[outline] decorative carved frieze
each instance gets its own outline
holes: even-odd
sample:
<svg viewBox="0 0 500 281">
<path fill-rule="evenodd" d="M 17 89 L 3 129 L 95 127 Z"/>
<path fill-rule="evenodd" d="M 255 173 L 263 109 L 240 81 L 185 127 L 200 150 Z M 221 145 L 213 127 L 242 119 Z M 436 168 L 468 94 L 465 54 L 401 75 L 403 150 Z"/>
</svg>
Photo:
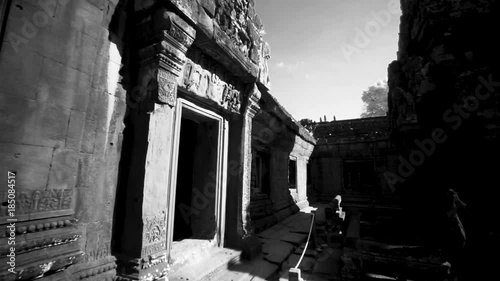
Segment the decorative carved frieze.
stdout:
<svg viewBox="0 0 500 281">
<path fill-rule="evenodd" d="M 95 276 L 101 275 L 98 280 L 114 280 L 114 275 L 116 275 L 115 268 L 116 270 L 117 266 L 115 262 L 111 262 L 106 264 L 97 266 L 92 268 L 89 268 L 74 274 L 77 276 L 77 280 L 83 280 L 91 278 L 95 278 Z"/>
<path fill-rule="evenodd" d="M 17 223 L 15 232 L 19 235 L 27 233 L 32 233 L 46 231 L 53 229 L 58 229 L 70 226 L 74 224 L 76 220 L 72 219 L 68 217 L 61 217 L 54 219 L 31 221 L 23 223 Z M 7 237 L 11 230 L 6 229 L 4 230 L 0 230 L 0 238 Z"/>
<path fill-rule="evenodd" d="M 154 244 L 144 245 L 143 245 L 141 253 L 141 256 L 147 256 L 152 255 L 158 253 L 162 251 L 166 251 L 166 243 L 164 240 L 163 242 L 159 242 Z"/>
<path fill-rule="evenodd" d="M 78 241 L 82 236 L 78 234 L 71 234 L 64 236 L 48 237 L 44 237 L 28 241 L 25 243 L 16 243 L 16 253 L 19 254 L 35 250 L 40 250 L 45 248 L 52 247 L 72 243 Z M 1 249 L 0 255 L 6 255 L 11 252 L 8 247 Z"/>
<path fill-rule="evenodd" d="M 90 262 L 102 259 L 107 257 L 111 255 L 110 246 L 110 240 L 108 239 L 99 239 L 99 241 L 96 247 L 87 251 L 84 258 L 85 262 Z"/>
<path fill-rule="evenodd" d="M 20 215 L 53 211 L 60 210 L 71 209 L 73 192 L 73 189 L 60 189 L 38 190 L 26 190 L 18 189 L 16 192 L 16 215 Z M 8 196 L 8 192 L 2 192 L 0 196 L 4 202 L 7 202 Z M 2 206 L 0 216 L 8 216 L 7 208 L 3 207 Z"/>
<path fill-rule="evenodd" d="M 34 262 L 26 266 L 19 265 L 15 267 L 15 272 L 14 274 L 6 270 L 2 270 L 0 273 L 0 280 L 10 281 L 11 280 L 32 280 L 39 277 L 44 277 L 45 275 L 49 275 L 57 271 L 63 271 L 68 267 L 81 261 L 84 252 L 77 252 L 73 253 L 64 255 L 47 260 L 45 260 Z M 20 260 L 19 256 L 17 260 Z"/>
<path fill-rule="evenodd" d="M 231 112 L 240 113 L 242 85 L 236 84 L 235 83 L 230 74 L 224 71 L 223 67 L 214 61 L 208 56 L 204 54 L 198 49 L 194 49 L 190 51 L 190 58 L 188 58 L 184 68 L 182 79 L 179 80 L 180 84 L 179 86 L 189 92 L 201 97 L 209 99 L 215 102 L 223 108 Z"/>
<path fill-rule="evenodd" d="M 144 225 L 143 230 L 143 244 L 150 244 L 155 243 L 166 240 L 166 223 L 165 212 L 155 216 L 151 216 L 143 218 Z"/>
</svg>

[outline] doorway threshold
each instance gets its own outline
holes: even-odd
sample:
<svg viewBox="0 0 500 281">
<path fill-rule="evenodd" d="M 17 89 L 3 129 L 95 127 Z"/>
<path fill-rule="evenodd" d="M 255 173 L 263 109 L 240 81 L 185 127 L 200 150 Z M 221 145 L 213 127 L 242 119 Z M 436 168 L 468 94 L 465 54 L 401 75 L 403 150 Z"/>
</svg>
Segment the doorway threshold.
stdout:
<svg viewBox="0 0 500 281">
<path fill-rule="evenodd" d="M 222 271 L 227 270 L 229 264 L 237 263 L 240 262 L 241 251 L 240 251 L 209 246 L 210 243 L 202 243 L 199 241 L 210 242 L 206 240 L 199 240 L 195 241 L 189 241 L 188 245 L 176 245 L 178 246 L 176 250 L 181 251 L 185 248 L 187 252 L 181 253 L 184 255 L 182 263 L 176 262 L 174 255 L 175 254 L 174 249 L 175 241 L 172 247 L 172 258 L 175 262 L 171 267 L 168 276 L 168 281 L 200 281 L 211 280 Z M 197 244 L 202 248 L 196 248 Z M 182 240 L 180 244 L 187 241 Z"/>
</svg>

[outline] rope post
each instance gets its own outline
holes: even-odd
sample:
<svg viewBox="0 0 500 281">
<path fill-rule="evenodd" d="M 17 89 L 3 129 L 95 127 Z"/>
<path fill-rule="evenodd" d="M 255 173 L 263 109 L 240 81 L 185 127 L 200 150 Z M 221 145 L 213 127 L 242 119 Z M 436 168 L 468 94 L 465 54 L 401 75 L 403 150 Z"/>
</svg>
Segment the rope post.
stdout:
<svg viewBox="0 0 500 281">
<path fill-rule="evenodd" d="M 317 235 L 316 221 L 317 215 L 317 209 L 310 210 L 313 217 L 312 220 L 311 236 L 313 248 L 317 248 L 319 245 L 318 246 Z"/>
<path fill-rule="evenodd" d="M 289 281 L 303 281 L 303 279 L 301 277 L 301 270 L 297 268 L 290 268 L 289 273 Z"/>
</svg>

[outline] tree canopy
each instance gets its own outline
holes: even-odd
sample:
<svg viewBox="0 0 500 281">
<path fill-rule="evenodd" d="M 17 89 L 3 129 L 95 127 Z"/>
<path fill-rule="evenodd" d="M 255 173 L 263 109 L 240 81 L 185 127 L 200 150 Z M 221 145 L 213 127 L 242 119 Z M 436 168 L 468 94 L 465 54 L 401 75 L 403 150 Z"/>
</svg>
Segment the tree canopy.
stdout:
<svg viewBox="0 0 500 281">
<path fill-rule="evenodd" d="M 364 110 L 361 115 L 361 118 L 384 116 L 387 114 L 388 108 L 387 97 L 388 99 L 388 85 L 386 80 L 379 82 L 375 86 L 370 86 L 367 90 L 363 91 L 362 97 L 361 98 L 364 104 Z"/>
</svg>

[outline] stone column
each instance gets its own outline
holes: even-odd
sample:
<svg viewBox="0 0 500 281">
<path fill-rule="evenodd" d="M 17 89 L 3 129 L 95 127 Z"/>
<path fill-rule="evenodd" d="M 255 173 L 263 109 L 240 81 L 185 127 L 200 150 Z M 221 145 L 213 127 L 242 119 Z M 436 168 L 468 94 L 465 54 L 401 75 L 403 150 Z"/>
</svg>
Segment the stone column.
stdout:
<svg viewBox="0 0 500 281">
<path fill-rule="evenodd" d="M 244 114 L 242 138 L 242 161 L 243 159 L 242 175 L 243 179 L 241 201 L 241 225 L 238 226 L 243 243 L 243 257 L 249 259 L 253 258 L 260 253 L 261 247 L 259 242 L 254 233 L 250 218 L 251 183 L 252 151 L 252 125 L 253 119 L 260 108 L 258 103 L 261 95 L 255 84 L 249 94 L 247 107 Z"/>
<path fill-rule="evenodd" d="M 158 9 L 138 21 L 136 38 L 135 67 L 132 69 L 138 73 L 128 92 L 129 124 L 133 131 L 133 145 L 127 192 L 126 216 L 118 270 L 119 280 L 165 280 L 168 267 L 168 233 L 174 229 L 167 229 L 166 217 L 174 209 L 168 205 L 171 176 L 171 165 L 174 130 L 174 112 L 177 96 L 177 81 L 186 61 L 186 52 L 195 39 L 195 30 L 174 13 L 164 9 Z"/>
</svg>

